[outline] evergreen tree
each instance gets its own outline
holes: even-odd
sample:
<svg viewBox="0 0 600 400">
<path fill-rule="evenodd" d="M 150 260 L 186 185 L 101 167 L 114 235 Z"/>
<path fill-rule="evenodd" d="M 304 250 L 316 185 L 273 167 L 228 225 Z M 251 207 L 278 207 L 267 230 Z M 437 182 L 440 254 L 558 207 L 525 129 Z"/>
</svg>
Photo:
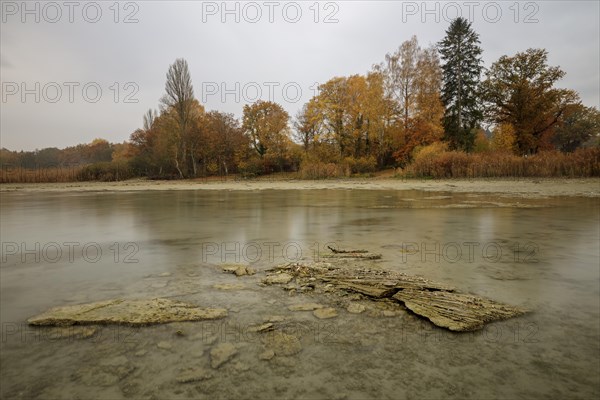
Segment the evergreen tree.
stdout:
<svg viewBox="0 0 600 400">
<path fill-rule="evenodd" d="M 474 143 L 476 129 L 482 117 L 478 96 L 478 87 L 482 71 L 481 48 L 478 34 L 471 28 L 471 24 L 465 19 L 460 17 L 452 21 L 446 33 L 446 37 L 437 45 L 444 63 L 442 67 L 443 76 L 442 100 L 445 107 L 444 123 L 445 135 L 452 148 L 470 151 Z"/>
</svg>

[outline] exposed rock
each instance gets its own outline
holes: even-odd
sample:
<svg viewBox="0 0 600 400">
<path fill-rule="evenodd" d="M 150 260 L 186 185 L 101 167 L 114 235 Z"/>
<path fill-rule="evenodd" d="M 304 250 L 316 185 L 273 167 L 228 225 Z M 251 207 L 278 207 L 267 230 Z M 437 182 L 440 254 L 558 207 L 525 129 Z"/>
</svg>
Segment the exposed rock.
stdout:
<svg viewBox="0 0 600 400">
<path fill-rule="evenodd" d="M 237 269 L 241 267 L 245 267 L 245 265 L 241 264 L 222 264 L 221 267 L 222 271 L 226 273 L 230 273 L 234 274 Z"/>
<path fill-rule="evenodd" d="M 158 277 L 169 277 L 173 275 L 169 272 L 164 272 L 159 274 L 158 273 Z"/>
<path fill-rule="evenodd" d="M 301 303 L 303 304 L 299 304 L 291 305 L 287 308 L 291 311 L 312 311 L 318 309 L 324 308 L 324 306 L 320 304 L 316 303 Z"/>
<path fill-rule="evenodd" d="M 403 302 L 406 307 L 415 313 L 425 317 L 435 324 L 453 331 L 471 331 L 483 328 L 484 324 L 492 321 L 504 319 L 523 314 L 525 312 L 518 308 L 466 294 L 441 291 L 428 291 L 404 290 L 394 294 L 394 299 Z"/>
<path fill-rule="evenodd" d="M 190 321 L 210 320 L 223 318 L 227 316 L 227 309 L 201 308 L 193 304 L 161 298 L 156 299 L 136 300 L 116 299 L 84 304 L 53 308 L 28 320 L 29 325 L 48 325 L 63 326 L 81 324 L 111 324 L 144 325 L 167 323 L 171 322 Z"/>
<path fill-rule="evenodd" d="M 363 305 L 356 303 L 352 303 L 347 307 L 347 311 L 354 314 L 359 314 L 365 311 L 366 309 L 367 308 Z"/>
<path fill-rule="evenodd" d="M 326 319 L 333 318 L 338 316 L 337 310 L 334 308 L 321 308 L 313 311 L 313 315 L 318 318 L 321 319 Z"/>
<path fill-rule="evenodd" d="M 265 360 L 267 361 L 272 359 L 275 355 L 275 353 L 273 349 L 268 349 L 259 354 L 259 359 L 261 360 Z"/>
<path fill-rule="evenodd" d="M 264 339 L 265 344 L 272 349 L 275 355 L 282 356 L 290 356 L 298 353 L 302 350 L 302 346 L 299 339 L 295 336 L 278 331 L 274 331 L 267 335 Z"/>
<path fill-rule="evenodd" d="M 147 354 L 147 350 L 141 349 L 143 350 L 139 350 L 133 354 L 137 357 L 142 357 L 146 355 Z"/>
<path fill-rule="evenodd" d="M 286 273 L 277 273 L 279 274 L 275 274 L 269 275 L 263 279 L 263 283 L 268 284 L 286 284 L 290 282 L 293 278 L 294 277 Z"/>
<path fill-rule="evenodd" d="M 433 282 L 417 276 L 411 276 L 395 271 L 354 267 L 338 260 L 338 265 L 323 262 L 282 264 L 271 269 L 282 275 L 287 274 L 293 276 L 300 285 L 310 282 L 314 283 L 318 291 L 327 293 L 352 292 L 371 300 L 390 299 L 402 304 L 414 313 L 426 318 L 436 325 L 455 331 L 470 331 L 483 328 L 484 324 L 493 321 L 521 315 L 527 311 L 516 307 L 495 302 L 491 300 L 461 293 L 449 285 Z M 321 309 L 315 309 L 314 313 L 318 318 L 334 316 L 332 312 Z M 397 304 L 398 311 L 389 309 L 382 313 L 386 316 L 394 316 L 406 309 Z M 362 312 L 358 306 L 353 306 L 349 311 Z"/>
<path fill-rule="evenodd" d="M 180 383 L 188 383 L 201 381 L 211 379 L 213 376 L 211 372 L 206 370 L 202 368 L 190 368 L 183 371 L 176 377 L 176 381 Z"/>
<path fill-rule="evenodd" d="M 256 273 L 256 270 L 246 265 L 242 264 L 226 264 L 222 266 L 222 268 L 223 272 L 235 274 L 237 277 L 248 275 L 252 275 Z"/>
<path fill-rule="evenodd" d="M 231 343 L 224 342 L 218 345 L 212 349 L 210 353 L 211 359 L 211 368 L 217 369 L 232 358 L 237 354 L 237 350 L 235 346 Z"/>
<path fill-rule="evenodd" d="M 266 322 L 281 322 L 285 320 L 285 317 L 283 316 L 276 315 L 274 316 L 270 316 L 265 319 Z"/>
</svg>

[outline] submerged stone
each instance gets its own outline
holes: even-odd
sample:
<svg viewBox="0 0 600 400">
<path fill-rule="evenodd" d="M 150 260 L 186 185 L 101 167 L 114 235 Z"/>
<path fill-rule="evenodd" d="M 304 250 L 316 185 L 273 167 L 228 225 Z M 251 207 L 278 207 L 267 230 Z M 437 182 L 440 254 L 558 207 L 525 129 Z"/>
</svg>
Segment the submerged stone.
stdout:
<svg viewBox="0 0 600 400">
<path fill-rule="evenodd" d="M 275 331 L 268 335 L 263 339 L 266 345 L 273 351 L 275 355 L 282 356 L 289 356 L 294 355 L 298 353 L 302 350 L 302 346 L 300 340 L 296 336 L 278 331 Z"/>
<path fill-rule="evenodd" d="M 227 362 L 237 354 L 237 349 L 233 344 L 229 343 L 221 343 L 212 349 L 210 353 L 211 359 L 211 367 L 215 369 L 219 368 L 221 366 Z"/>
<path fill-rule="evenodd" d="M 333 318 L 338 316 L 337 310 L 334 308 L 321 308 L 313 311 L 313 315 L 318 318 L 321 319 L 326 319 Z"/>
<path fill-rule="evenodd" d="M 297 304 L 289 306 L 288 309 L 291 311 L 312 311 L 318 309 L 324 308 L 324 306 L 320 304 L 316 303 L 303 303 L 301 304 Z"/>
<path fill-rule="evenodd" d="M 275 355 L 275 353 L 273 349 L 267 349 L 259 355 L 259 359 L 267 361 L 272 359 Z"/>
<path fill-rule="evenodd" d="M 358 314 L 364 312 L 366 309 L 367 308 L 363 305 L 356 303 L 350 303 L 352 304 L 348 305 L 347 310 L 349 313 Z"/>
<path fill-rule="evenodd" d="M 201 381 L 210 379 L 213 377 L 210 372 L 202 368 L 191 368 L 181 372 L 176 378 L 176 381 L 180 383 L 188 383 Z"/>
</svg>

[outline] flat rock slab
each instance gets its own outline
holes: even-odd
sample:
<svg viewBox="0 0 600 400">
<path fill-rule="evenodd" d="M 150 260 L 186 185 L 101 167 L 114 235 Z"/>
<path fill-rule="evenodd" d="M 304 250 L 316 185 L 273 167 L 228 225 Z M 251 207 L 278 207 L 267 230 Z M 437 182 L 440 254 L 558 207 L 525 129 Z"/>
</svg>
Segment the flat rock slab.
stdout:
<svg viewBox="0 0 600 400">
<path fill-rule="evenodd" d="M 454 331 L 471 331 L 482 329 L 485 323 L 510 318 L 525 313 L 521 309 L 482 298 L 462 293 L 439 291 L 401 290 L 392 297 L 403 303 L 411 311 L 428 319 L 436 325 Z"/>
<path fill-rule="evenodd" d="M 43 313 L 28 319 L 29 325 L 46 326 L 60 326 L 94 324 L 119 324 L 135 326 L 187 321 L 213 320 L 226 317 L 228 313 L 226 309 L 212 308 L 201 308 L 193 304 L 161 298 L 141 300 L 130 300 L 116 299 L 84 304 L 53 308 Z"/>
</svg>

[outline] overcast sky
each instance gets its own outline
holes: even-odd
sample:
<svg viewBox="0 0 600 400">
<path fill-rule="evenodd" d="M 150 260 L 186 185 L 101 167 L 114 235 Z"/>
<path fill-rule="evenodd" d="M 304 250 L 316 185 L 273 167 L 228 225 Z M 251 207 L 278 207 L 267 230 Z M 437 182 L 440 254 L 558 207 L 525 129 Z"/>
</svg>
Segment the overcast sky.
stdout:
<svg viewBox="0 0 600 400">
<path fill-rule="evenodd" d="M 302 1 L 226 2 L 174 1 L 143 1 L 121 2 L 116 7 L 114 1 L 81 2 L 28 2 L 25 10 L 22 1 L 2 1 L 1 47 L 1 69 L 2 93 L 0 117 L 1 146 L 13 150 L 29 150 L 87 143 L 98 137 L 121 143 L 142 123 L 142 116 L 148 108 L 157 108 L 163 93 L 167 68 L 177 58 L 185 58 L 189 63 L 196 97 L 208 108 L 233 113 L 240 118 L 243 105 L 259 99 L 277 101 L 293 116 L 314 93 L 315 86 L 333 77 L 364 73 L 414 34 L 424 47 L 442 39 L 451 19 L 459 13 L 472 20 L 474 29 L 479 33 L 486 67 L 503 55 L 513 55 L 528 48 L 546 48 L 549 52 L 549 64 L 560 66 L 567 74 L 558 86 L 578 90 L 585 105 L 598 107 L 600 102 L 600 43 L 599 1 L 477 2 L 338 1 L 328 2 Z"/>
</svg>

